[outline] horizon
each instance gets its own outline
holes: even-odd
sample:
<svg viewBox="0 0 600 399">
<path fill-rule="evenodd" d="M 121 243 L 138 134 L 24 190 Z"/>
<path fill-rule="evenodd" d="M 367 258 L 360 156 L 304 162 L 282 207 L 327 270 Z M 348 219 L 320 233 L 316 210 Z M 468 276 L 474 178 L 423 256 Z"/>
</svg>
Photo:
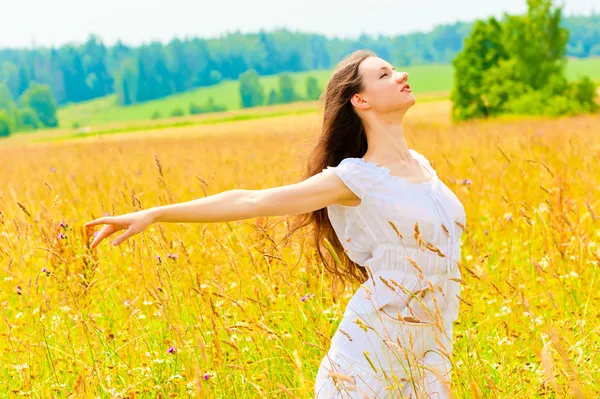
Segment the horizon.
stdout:
<svg viewBox="0 0 600 399">
<path fill-rule="evenodd" d="M 276 0 L 259 0 L 251 4 L 241 3 L 235 8 L 251 7 L 248 12 L 226 13 L 225 20 L 211 17 L 209 21 L 188 20 L 204 14 L 197 12 L 182 10 L 181 5 L 193 8 L 199 5 L 185 0 L 171 0 L 169 9 L 159 8 L 158 14 L 152 15 L 152 5 L 144 7 L 144 16 L 134 15 L 139 12 L 134 3 L 161 3 L 161 0 L 132 0 L 125 7 L 116 0 L 107 0 L 100 9 L 94 10 L 94 14 L 82 9 L 82 3 L 74 0 L 57 0 L 58 6 L 45 3 L 31 6 L 36 0 L 25 0 L 8 8 L 4 23 L 0 27 L 0 49 L 10 49 L 57 48 L 67 44 L 78 45 L 84 43 L 93 35 L 109 47 L 119 42 L 132 48 L 156 42 L 165 44 L 177 39 L 182 40 L 197 38 L 211 40 L 234 34 L 256 34 L 261 31 L 270 32 L 284 29 L 297 33 L 322 35 L 330 39 L 355 40 L 363 34 L 373 38 L 408 35 L 418 33 L 428 33 L 439 26 L 473 22 L 478 19 L 486 19 L 490 17 L 502 18 L 506 14 L 521 14 L 526 12 L 526 1 L 508 0 L 500 4 L 478 4 L 476 0 L 458 0 L 449 5 L 438 0 L 423 0 L 422 3 L 432 3 L 428 7 L 424 4 L 417 9 L 405 8 L 388 0 L 376 0 L 367 7 L 363 5 L 352 7 L 352 1 L 344 2 L 346 21 L 328 18 L 340 9 L 332 2 L 313 8 L 293 4 L 271 8 L 268 14 L 261 11 L 261 4 L 274 2 Z M 598 15 L 594 0 L 574 0 L 563 6 L 563 17 L 586 17 Z M 31 13 L 31 8 L 51 7 L 45 12 Z M 294 19 L 281 23 L 273 23 L 273 20 L 286 21 L 285 15 L 294 15 Z M 469 6 L 466 12 L 460 10 L 460 4 Z M 315 18 L 302 18 L 308 11 Z M 398 27 L 397 20 L 402 20 L 402 26 Z M 312 2 L 317 4 L 316 0 L 307 0 L 307 4 Z M 169 17 L 176 19 L 174 26 Z M 224 12 L 216 8 L 213 13 Z M 333 12 L 326 13 L 333 5 Z M 324 12 L 313 14 L 316 9 Z M 391 11 L 399 10 L 400 16 Z M 74 7 L 65 7 L 69 3 Z M 60 24 L 61 18 L 66 20 Z"/>
</svg>

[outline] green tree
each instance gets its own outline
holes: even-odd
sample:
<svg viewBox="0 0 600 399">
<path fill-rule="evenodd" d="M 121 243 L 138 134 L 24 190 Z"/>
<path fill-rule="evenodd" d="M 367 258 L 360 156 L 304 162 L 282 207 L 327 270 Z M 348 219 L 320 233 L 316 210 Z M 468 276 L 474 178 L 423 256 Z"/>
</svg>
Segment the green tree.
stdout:
<svg viewBox="0 0 600 399">
<path fill-rule="evenodd" d="M 173 117 L 178 117 L 183 116 L 185 115 L 184 110 L 179 107 L 175 107 L 171 112 L 170 116 Z"/>
<path fill-rule="evenodd" d="M 568 30 L 561 26 L 562 8 L 554 6 L 552 0 L 527 0 L 528 8 L 527 14 L 523 15 L 507 16 L 504 26 L 504 37 L 503 42 L 507 51 L 512 58 L 516 60 L 515 65 L 516 73 L 520 81 L 535 90 L 543 89 L 553 76 L 562 75 L 566 61 L 566 46 L 568 39 Z"/>
<path fill-rule="evenodd" d="M 54 127 L 58 126 L 57 111 L 57 105 L 49 86 L 46 84 L 39 84 L 33 81 L 32 80 L 29 87 L 21 96 L 19 100 L 21 107 L 29 107 L 35 112 L 40 122 L 47 127 Z"/>
<path fill-rule="evenodd" d="M 282 73 L 279 78 L 279 92 L 278 94 L 280 103 L 290 103 L 296 101 L 300 99 L 300 97 L 295 90 L 295 81 L 289 73 Z"/>
<path fill-rule="evenodd" d="M 507 16 L 502 24 L 491 17 L 487 22 L 477 21 L 462 50 L 454 60 L 454 85 L 451 96 L 453 102 L 452 119 L 457 120 L 484 117 L 507 113 L 551 115 L 576 114 L 582 112 L 590 112 L 597 109 L 595 87 L 591 80 L 584 78 L 577 82 L 568 82 L 564 74 L 568 37 L 568 32 L 561 24 L 562 9 L 554 6 L 551 0 L 527 0 L 528 10 L 526 15 Z"/>
<path fill-rule="evenodd" d="M 239 79 L 240 85 L 241 106 L 244 108 L 263 105 L 264 101 L 264 88 L 260 82 L 258 74 L 254 69 L 251 69 L 241 74 Z"/>
<path fill-rule="evenodd" d="M 309 76 L 306 80 L 306 88 L 307 98 L 310 100 L 317 100 L 320 98 L 322 91 L 318 84 L 318 82 L 317 78 L 313 76 Z"/>
<path fill-rule="evenodd" d="M 273 105 L 278 103 L 279 101 L 277 90 L 273 88 L 270 92 L 269 95 L 268 101 L 268 105 Z"/>
<path fill-rule="evenodd" d="M 122 105 L 129 105 L 137 102 L 137 95 L 139 79 L 139 68 L 137 59 L 131 57 L 127 57 L 122 62 L 117 73 L 116 84 L 116 89 L 118 101 Z"/>
<path fill-rule="evenodd" d="M 0 137 L 6 137 L 10 135 L 11 133 L 11 126 L 9 120 L 8 113 L 4 110 L 0 110 Z"/>
<path fill-rule="evenodd" d="M 10 91 L 6 83 L 0 82 L 0 110 L 5 110 L 7 119 L 11 131 L 16 130 L 17 126 L 17 108 Z"/>
<path fill-rule="evenodd" d="M 18 129 L 23 131 L 34 130 L 42 126 L 42 125 L 36 113 L 32 108 L 26 107 L 27 108 L 22 108 L 18 110 L 19 120 L 18 125 Z"/>
<path fill-rule="evenodd" d="M 13 98 L 18 96 L 18 85 L 19 73 L 18 69 L 15 64 L 9 61 L 4 61 L 0 67 L 0 82 L 4 81 L 7 85 L 13 97 Z"/>
<path fill-rule="evenodd" d="M 490 69 L 498 66 L 500 60 L 506 60 L 509 56 L 503 44 L 502 25 L 493 17 L 485 21 L 477 21 L 470 35 L 466 40 L 463 48 L 453 61 L 454 73 L 454 82 L 451 94 L 451 99 L 453 103 L 452 112 L 452 117 L 454 121 L 488 116 L 490 111 L 485 98 L 485 88 L 483 84 L 484 77 Z"/>
</svg>

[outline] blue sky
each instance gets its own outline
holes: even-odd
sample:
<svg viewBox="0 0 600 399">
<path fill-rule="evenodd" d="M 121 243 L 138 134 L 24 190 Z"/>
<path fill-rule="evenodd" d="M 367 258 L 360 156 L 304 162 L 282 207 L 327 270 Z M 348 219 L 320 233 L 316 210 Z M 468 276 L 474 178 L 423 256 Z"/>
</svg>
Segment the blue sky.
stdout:
<svg viewBox="0 0 600 399">
<path fill-rule="evenodd" d="M 224 0 L 220 1 L 186 0 L 0 0 L 0 47 L 22 47 L 59 45 L 69 42 L 83 42 L 92 32 L 103 39 L 105 43 L 112 44 L 118 39 L 134 45 L 154 40 L 165 41 L 175 37 L 183 38 L 187 36 L 214 37 L 231 31 L 254 32 L 262 28 L 269 30 L 282 27 L 308 32 L 320 33 L 330 37 L 356 37 L 362 32 L 369 34 L 400 34 L 418 31 L 428 31 L 437 24 L 471 20 L 493 15 L 500 16 L 504 13 L 523 13 L 526 9 L 526 0 L 342 0 L 329 1 L 325 0 Z M 580 14 L 588 15 L 593 11 L 600 12 L 600 3 L 596 0 L 565 0 L 565 15 Z"/>
</svg>

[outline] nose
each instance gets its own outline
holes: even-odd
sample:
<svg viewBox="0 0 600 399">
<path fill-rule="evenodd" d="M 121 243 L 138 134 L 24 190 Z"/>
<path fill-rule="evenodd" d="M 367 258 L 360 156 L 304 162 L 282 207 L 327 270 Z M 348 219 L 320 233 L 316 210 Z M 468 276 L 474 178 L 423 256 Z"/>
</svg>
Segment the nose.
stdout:
<svg viewBox="0 0 600 399">
<path fill-rule="evenodd" d="M 404 82 L 402 81 L 408 80 L 408 73 L 406 72 L 398 72 L 396 76 L 396 80 L 399 82 Z"/>
</svg>

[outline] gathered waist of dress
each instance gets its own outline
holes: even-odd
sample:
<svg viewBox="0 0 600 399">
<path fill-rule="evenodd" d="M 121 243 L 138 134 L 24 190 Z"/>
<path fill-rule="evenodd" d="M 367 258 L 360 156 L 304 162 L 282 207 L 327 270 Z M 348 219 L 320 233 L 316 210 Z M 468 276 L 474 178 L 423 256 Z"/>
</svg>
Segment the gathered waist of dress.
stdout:
<svg viewBox="0 0 600 399">
<path fill-rule="evenodd" d="M 379 244 L 372 252 L 373 255 L 366 263 L 373 273 L 385 270 L 392 270 L 416 276 L 423 275 L 433 275 L 450 274 L 457 268 L 461 253 L 459 245 L 453 246 L 451 255 L 449 248 L 436 248 L 445 256 L 441 256 L 434 248 L 429 248 L 423 245 L 419 248 L 400 244 Z"/>
</svg>

